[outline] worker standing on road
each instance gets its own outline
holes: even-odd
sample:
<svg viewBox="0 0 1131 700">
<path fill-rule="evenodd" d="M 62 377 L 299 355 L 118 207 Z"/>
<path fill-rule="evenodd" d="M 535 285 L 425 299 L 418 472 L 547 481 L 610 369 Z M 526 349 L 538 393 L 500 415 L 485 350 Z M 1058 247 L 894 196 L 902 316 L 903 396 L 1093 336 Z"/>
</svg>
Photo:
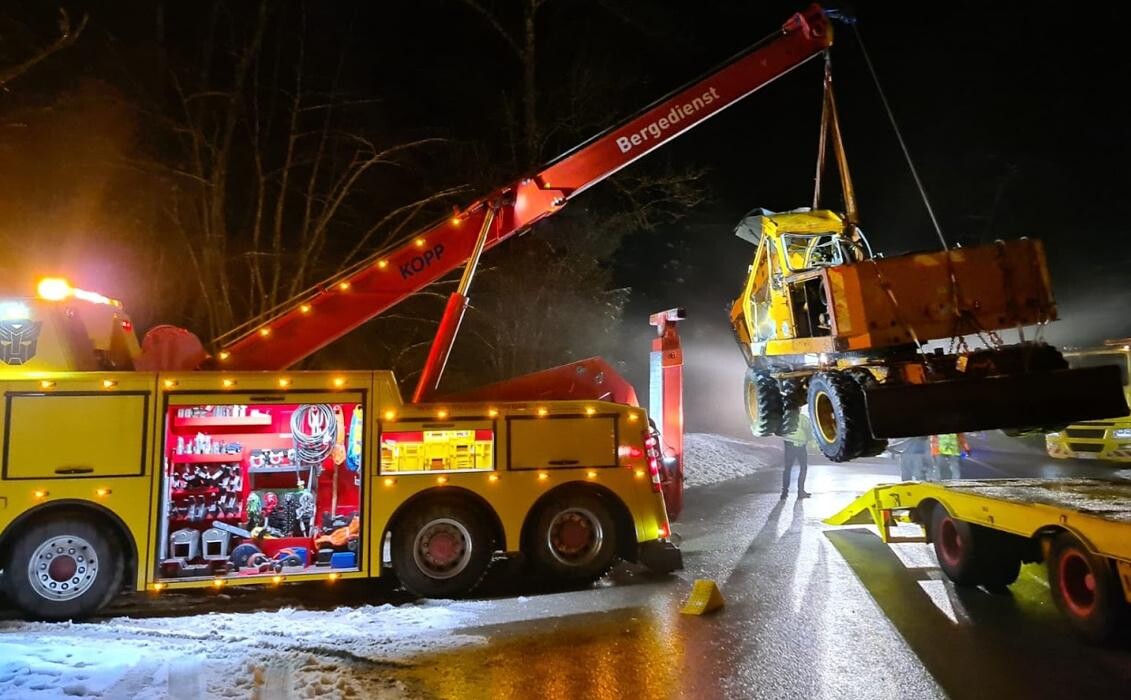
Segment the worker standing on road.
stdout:
<svg viewBox="0 0 1131 700">
<path fill-rule="evenodd" d="M 937 479 L 961 479 L 961 457 L 969 452 L 969 445 L 963 433 L 952 433 L 932 436 L 931 441 L 931 449 L 934 465 L 934 473 Z"/>
<path fill-rule="evenodd" d="M 930 440 L 926 435 L 907 438 L 900 446 L 900 468 L 902 481 L 921 480 L 927 480 L 929 475 L 933 474 L 931 467 L 931 449 Z"/>
<path fill-rule="evenodd" d="M 799 470 L 797 484 L 797 495 L 799 499 L 807 498 L 811 495 L 804 489 L 807 472 L 807 447 L 811 437 L 811 430 L 808 417 L 805 411 L 800 411 L 796 430 L 784 437 L 784 465 L 782 483 L 781 500 L 787 498 L 790 485 L 793 462 L 798 462 Z"/>
</svg>

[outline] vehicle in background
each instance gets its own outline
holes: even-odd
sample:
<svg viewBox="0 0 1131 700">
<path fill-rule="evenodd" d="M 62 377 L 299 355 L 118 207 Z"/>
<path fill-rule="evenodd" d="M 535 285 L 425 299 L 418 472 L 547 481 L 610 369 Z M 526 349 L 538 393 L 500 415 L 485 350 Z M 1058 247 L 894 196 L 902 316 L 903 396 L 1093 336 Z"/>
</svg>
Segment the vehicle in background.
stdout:
<svg viewBox="0 0 1131 700">
<path fill-rule="evenodd" d="M 1057 432 L 1048 433 L 1045 437 L 1047 454 L 1055 458 L 1073 458 L 1094 459 L 1116 462 L 1131 462 L 1131 414 L 1107 419 L 1074 423 Z M 1131 365 L 1131 338 L 1108 341 L 1101 347 L 1064 351 L 1064 356 L 1072 368 L 1085 368 L 1106 365 L 1116 365 L 1120 368 L 1125 395 L 1131 402 L 1131 383 L 1128 378 Z"/>
</svg>

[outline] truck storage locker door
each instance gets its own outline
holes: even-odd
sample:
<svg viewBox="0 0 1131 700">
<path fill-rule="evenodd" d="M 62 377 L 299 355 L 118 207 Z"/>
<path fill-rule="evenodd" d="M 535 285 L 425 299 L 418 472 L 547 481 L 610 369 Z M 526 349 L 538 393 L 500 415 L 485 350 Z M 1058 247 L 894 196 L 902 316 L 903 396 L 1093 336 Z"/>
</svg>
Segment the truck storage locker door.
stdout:
<svg viewBox="0 0 1131 700">
<path fill-rule="evenodd" d="M 143 474 L 148 393 L 27 395 L 9 394 L 4 457 L 4 476 L 11 479 L 98 476 L 127 476 Z"/>
</svg>

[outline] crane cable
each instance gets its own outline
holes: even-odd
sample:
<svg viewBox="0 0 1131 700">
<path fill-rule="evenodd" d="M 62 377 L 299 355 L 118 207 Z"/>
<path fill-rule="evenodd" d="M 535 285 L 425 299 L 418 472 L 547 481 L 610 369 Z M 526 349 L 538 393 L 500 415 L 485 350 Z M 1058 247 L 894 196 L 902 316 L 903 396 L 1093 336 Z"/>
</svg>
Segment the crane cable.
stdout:
<svg viewBox="0 0 1131 700">
<path fill-rule="evenodd" d="M 859 30 L 858 23 L 852 20 L 846 20 L 852 27 L 869 71 L 909 168 L 931 221 L 944 250 L 949 250 L 950 247 L 943 233 L 924 186 L 920 178 L 902 134 L 878 77 Z"/>
</svg>

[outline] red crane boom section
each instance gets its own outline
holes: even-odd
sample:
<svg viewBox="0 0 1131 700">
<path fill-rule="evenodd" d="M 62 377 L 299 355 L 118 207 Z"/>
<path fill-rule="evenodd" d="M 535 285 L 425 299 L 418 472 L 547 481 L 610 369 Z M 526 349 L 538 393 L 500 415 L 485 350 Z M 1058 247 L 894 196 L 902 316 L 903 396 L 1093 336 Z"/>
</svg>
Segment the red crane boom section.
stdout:
<svg viewBox="0 0 1131 700">
<path fill-rule="evenodd" d="M 467 207 L 457 215 L 428 227 L 400 246 L 367 259 L 295 299 L 274 316 L 252 322 L 221 338 L 218 358 L 222 367 L 243 370 L 278 370 L 293 365 L 460 266 L 472 256 L 477 237 L 489 207 L 496 208 L 496 217 L 487 235 L 484 251 L 523 231 L 541 219 L 555 213 L 572 198 L 824 51 L 833 42 L 829 19 L 817 4 L 804 11 L 793 16 L 778 32 L 735 57 L 707 75 L 653 103 L 640 112 L 544 166 L 534 174 L 502 188 Z"/>
</svg>

